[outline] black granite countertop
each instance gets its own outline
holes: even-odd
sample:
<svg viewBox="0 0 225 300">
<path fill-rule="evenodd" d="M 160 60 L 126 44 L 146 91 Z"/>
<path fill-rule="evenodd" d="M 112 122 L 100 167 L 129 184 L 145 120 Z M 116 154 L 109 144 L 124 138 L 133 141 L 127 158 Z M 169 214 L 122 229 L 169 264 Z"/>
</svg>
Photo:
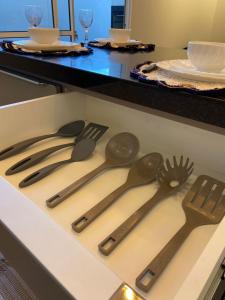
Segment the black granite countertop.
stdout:
<svg viewBox="0 0 225 300">
<path fill-rule="evenodd" d="M 42 57 L 14 54 L 2 51 L 0 51 L 0 67 L 29 76 L 40 78 L 50 81 L 55 81 L 70 84 L 102 93 L 114 97 L 118 98 L 148 107 L 180 116 L 225 128 L 225 94 L 221 93 L 217 95 L 209 96 L 190 93 L 138 82 L 130 77 L 130 72 L 135 65 L 147 61 L 158 61 L 168 59 L 186 58 L 186 51 L 180 49 L 160 48 L 156 47 L 155 51 L 151 52 L 143 52 L 129 53 L 99 49 L 95 47 L 93 53 L 87 56 L 69 57 Z"/>
</svg>

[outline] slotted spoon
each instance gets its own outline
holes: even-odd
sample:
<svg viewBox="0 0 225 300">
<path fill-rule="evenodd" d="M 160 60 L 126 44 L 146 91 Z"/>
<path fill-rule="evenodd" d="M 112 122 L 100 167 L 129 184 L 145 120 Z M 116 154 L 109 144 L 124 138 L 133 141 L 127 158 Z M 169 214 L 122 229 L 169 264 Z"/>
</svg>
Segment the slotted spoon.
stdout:
<svg viewBox="0 0 225 300">
<path fill-rule="evenodd" d="M 194 229 L 199 226 L 211 224 L 216 224 L 220 222 L 224 216 L 225 212 L 225 183 L 219 181 L 206 175 L 200 175 L 197 179 L 183 200 L 182 205 L 186 218 L 186 222 L 160 252 L 136 279 L 136 285 L 145 292 L 148 292 L 180 247 L 185 240 L 192 231 Z"/>
<path fill-rule="evenodd" d="M 158 190 L 154 196 L 144 204 L 136 211 L 125 221 L 112 233 L 98 245 L 99 249 L 102 254 L 107 255 L 111 253 L 119 244 L 131 231 L 149 212 L 149 211 L 163 199 L 168 196 L 172 193 L 176 192 L 186 181 L 192 172 L 193 163 L 189 164 L 189 160 L 188 158 L 184 164 L 183 161 L 183 156 L 181 156 L 179 164 L 178 164 L 176 159 L 177 158 L 173 157 L 174 165 L 172 166 L 167 158 L 166 163 L 166 167 L 163 165 L 161 169 L 158 171 L 157 178 L 160 185 Z"/>
<path fill-rule="evenodd" d="M 150 153 L 135 162 L 129 171 L 128 176 L 126 182 L 98 203 L 74 222 L 73 221 L 72 227 L 75 232 L 80 232 L 84 229 L 91 223 L 110 206 L 123 194 L 128 190 L 135 187 L 148 184 L 155 180 L 157 171 L 163 163 L 163 158 L 161 154 L 157 153 Z"/>
</svg>

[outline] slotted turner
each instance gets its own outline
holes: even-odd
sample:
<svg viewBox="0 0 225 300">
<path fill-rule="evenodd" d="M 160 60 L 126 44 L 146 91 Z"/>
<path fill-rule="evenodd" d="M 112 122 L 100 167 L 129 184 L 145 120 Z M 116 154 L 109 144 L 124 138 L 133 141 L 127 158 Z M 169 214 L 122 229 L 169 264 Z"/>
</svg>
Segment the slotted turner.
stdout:
<svg viewBox="0 0 225 300">
<path fill-rule="evenodd" d="M 32 138 L 22 141 L 10 146 L 5 149 L 0 151 L 0 160 L 1 160 L 5 159 L 22 152 L 23 151 L 32 145 L 38 142 L 49 138 L 61 136 L 59 137 L 70 137 L 77 136 L 83 129 L 86 123 L 82 120 L 78 120 L 67 124 L 63 126 L 55 133 L 40 136 Z"/>
<path fill-rule="evenodd" d="M 100 138 L 106 131 L 108 128 L 106 126 L 94 123 L 89 123 L 82 131 L 73 143 L 62 144 L 45 149 L 26 157 L 15 164 L 8 169 L 5 174 L 8 175 L 12 175 L 25 170 L 37 164 L 42 161 L 48 156 L 51 154 L 64 148 L 73 146 L 77 143 L 83 139 L 92 139 L 97 142 Z"/>
<path fill-rule="evenodd" d="M 96 145 L 96 137 L 100 137 L 101 136 L 100 132 L 98 132 L 91 137 L 93 138 L 86 138 L 86 136 L 89 136 L 88 132 L 86 129 L 85 134 L 82 134 L 82 138 L 78 137 L 78 138 L 73 148 L 73 150 L 70 159 L 63 160 L 46 166 L 29 175 L 19 183 L 19 187 L 23 188 L 35 183 L 44 178 L 60 167 L 66 164 L 84 160 L 88 158 L 94 150 Z M 108 127 L 103 126 L 105 127 L 103 131 L 105 132 L 105 131 Z"/>
<path fill-rule="evenodd" d="M 189 159 L 186 160 L 184 164 L 183 160 L 183 156 L 181 156 L 179 164 L 174 156 L 173 158 L 174 163 L 173 167 L 168 159 L 166 161 L 166 168 L 165 163 L 157 173 L 157 179 L 160 185 L 158 190 L 153 197 L 146 202 L 125 221 L 112 233 L 105 239 L 98 246 L 101 253 L 105 255 L 109 255 L 119 244 L 131 231 L 151 210 L 156 205 L 163 199 L 167 197 L 172 193 L 177 192 L 180 187 L 184 184 L 192 172 L 193 163 L 189 164 Z"/>
<path fill-rule="evenodd" d="M 225 213 L 225 183 L 219 181 L 206 175 L 200 175 L 197 179 L 185 197 L 182 203 L 182 206 L 186 216 L 186 222 L 174 236 L 136 279 L 136 286 L 145 292 L 148 292 L 175 254 L 185 240 L 192 231 L 194 229 L 199 226 L 219 223 L 222 219 Z"/>
</svg>

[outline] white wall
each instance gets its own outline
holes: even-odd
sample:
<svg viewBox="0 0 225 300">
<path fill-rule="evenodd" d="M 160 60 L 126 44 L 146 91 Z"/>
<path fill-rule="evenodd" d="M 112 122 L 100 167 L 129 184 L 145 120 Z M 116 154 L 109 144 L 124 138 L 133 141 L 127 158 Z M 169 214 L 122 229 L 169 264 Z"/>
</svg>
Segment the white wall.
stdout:
<svg viewBox="0 0 225 300">
<path fill-rule="evenodd" d="M 217 0 L 133 0 L 133 4 L 131 22 L 133 33 L 133 38 L 140 39 L 146 42 L 151 42 L 160 46 L 171 47 L 184 47 L 189 40 L 210 40 L 211 38 L 212 26 L 217 5 Z M 225 0 L 219 0 L 224 4 Z"/>
<path fill-rule="evenodd" d="M 223 0 L 218 0 L 217 3 L 213 25 L 212 30 L 211 39 L 214 41 L 225 42 L 225 1 Z"/>
</svg>

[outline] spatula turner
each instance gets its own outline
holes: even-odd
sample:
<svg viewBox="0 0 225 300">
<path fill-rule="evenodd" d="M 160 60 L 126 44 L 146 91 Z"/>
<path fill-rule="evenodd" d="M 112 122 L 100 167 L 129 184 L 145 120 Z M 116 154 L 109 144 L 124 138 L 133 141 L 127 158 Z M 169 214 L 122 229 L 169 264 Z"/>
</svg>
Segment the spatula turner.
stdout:
<svg viewBox="0 0 225 300">
<path fill-rule="evenodd" d="M 199 226 L 210 224 L 216 224 L 221 221 L 225 213 L 225 183 L 219 181 L 206 175 L 200 175 L 197 179 L 185 197 L 182 204 L 186 217 L 186 222 L 174 236 L 136 279 L 136 286 L 145 292 L 148 292 L 170 261 L 185 240 L 192 231 L 194 229 Z"/>
<path fill-rule="evenodd" d="M 16 144 L 10 146 L 5 149 L 0 151 L 0 160 L 1 160 L 5 159 L 22 152 L 24 150 L 36 143 L 43 140 L 54 137 L 70 137 L 77 136 L 83 129 L 86 123 L 82 120 L 78 120 L 67 124 L 63 126 L 55 133 L 40 136 L 32 138 L 19 142 Z"/>
<path fill-rule="evenodd" d="M 51 154 L 65 148 L 73 146 L 77 143 L 83 139 L 92 139 L 96 141 L 97 142 L 103 134 L 107 131 L 108 127 L 106 126 L 94 123 L 89 123 L 75 139 L 76 140 L 72 143 L 63 144 L 55 146 L 42 150 L 31 155 L 26 157 L 15 164 L 8 169 L 5 174 L 8 175 L 12 175 L 25 170 L 37 164 L 42 161 Z"/>
<path fill-rule="evenodd" d="M 36 182 L 37 182 L 50 174 L 55 170 L 61 166 L 68 163 L 72 163 L 74 162 L 81 161 L 89 157 L 90 155 L 94 150 L 96 145 L 96 141 L 103 135 L 108 128 L 108 127 L 102 125 L 90 123 L 91 124 L 87 125 L 80 135 L 77 138 L 75 142 L 73 150 L 70 159 L 65 160 L 54 163 L 40 169 L 29 175 L 23 180 L 19 183 L 19 187 L 23 188 L 28 186 Z M 97 125 L 95 126 L 94 127 L 94 134 L 93 131 L 93 125 Z"/>
</svg>

